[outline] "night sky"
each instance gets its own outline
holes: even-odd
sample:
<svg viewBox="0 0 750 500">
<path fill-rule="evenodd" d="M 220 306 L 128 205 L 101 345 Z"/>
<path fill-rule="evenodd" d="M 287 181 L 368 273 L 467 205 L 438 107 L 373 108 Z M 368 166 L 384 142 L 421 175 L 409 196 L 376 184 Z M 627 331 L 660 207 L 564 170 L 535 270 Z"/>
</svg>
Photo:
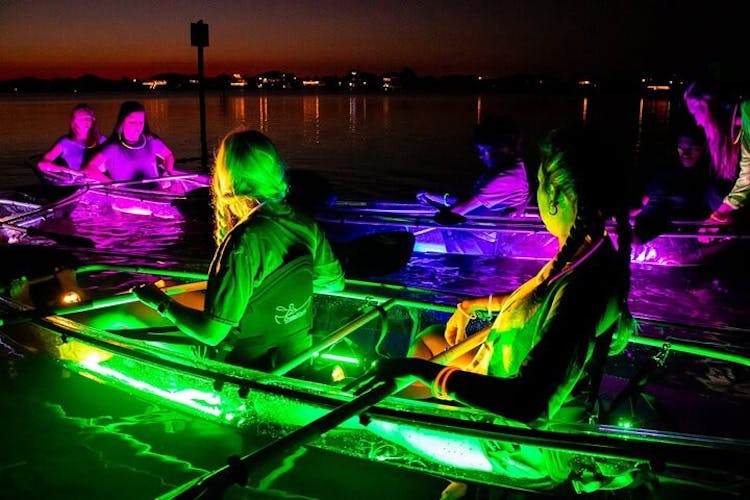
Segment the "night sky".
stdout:
<svg viewBox="0 0 750 500">
<path fill-rule="evenodd" d="M 290 71 L 300 76 L 342 74 L 353 68 L 374 73 L 412 68 L 417 75 L 474 74 L 496 78 L 521 72 L 544 73 L 566 76 L 581 73 L 599 74 L 626 71 L 665 71 L 693 69 L 732 58 L 739 53 L 739 38 L 732 24 L 737 18 L 741 1 L 711 0 L 698 9 L 690 10 L 686 1 L 622 0 L 455 0 L 317 0 L 313 1 L 257 0 L 178 1 L 106 0 L 0 0 L 0 79 L 33 76 L 44 78 L 80 76 L 89 72 L 107 78 L 133 77 L 142 78 L 165 72 L 194 73 L 196 69 L 196 49 L 190 46 L 190 23 L 202 19 L 210 26 L 210 46 L 204 50 L 206 76 L 238 72 L 249 75 L 271 70 Z"/>
</svg>

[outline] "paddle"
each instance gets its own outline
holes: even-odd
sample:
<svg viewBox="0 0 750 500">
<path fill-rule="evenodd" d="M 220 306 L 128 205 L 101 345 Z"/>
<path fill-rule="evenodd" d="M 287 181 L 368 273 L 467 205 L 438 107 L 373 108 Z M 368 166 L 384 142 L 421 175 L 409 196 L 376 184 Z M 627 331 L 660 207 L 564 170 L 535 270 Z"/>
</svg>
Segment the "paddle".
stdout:
<svg viewBox="0 0 750 500">
<path fill-rule="evenodd" d="M 384 232 L 367 234 L 356 237 L 348 241 L 331 241 L 332 249 L 341 262 L 347 277 L 378 276 L 395 272 L 403 268 L 409 261 L 413 252 L 415 241 L 414 235 L 407 231 L 388 231 Z"/>
<path fill-rule="evenodd" d="M 359 395 L 352 400 L 334 409 L 321 417 L 283 437 L 243 457 L 231 456 L 228 465 L 209 473 L 158 498 L 158 500 L 182 500 L 202 498 L 221 498 L 223 492 L 233 484 L 246 485 L 250 474 L 249 466 L 253 464 L 261 465 L 283 457 L 312 440 L 333 429 L 345 421 L 365 411 L 387 397 L 409 386 L 418 379 L 412 375 L 398 380 L 384 380 L 375 374 L 367 373 L 350 384 L 346 388 L 355 388 Z M 486 340 L 489 328 L 468 337 L 461 342 L 434 357 L 430 361 L 445 364 L 471 350 Z"/>
<path fill-rule="evenodd" d="M 383 381 L 365 393 L 331 411 L 323 416 L 279 439 L 270 443 L 263 447 L 242 457 L 230 457 L 229 464 L 159 497 L 159 500 L 174 499 L 182 500 L 204 498 L 221 498 L 225 490 L 234 484 L 246 486 L 250 473 L 249 466 L 267 464 L 272 461 L 276 461 L 347 420 L 363 412 L 398 390 L 399 386 L 392 381 Z"/>
<path fill-rule="evenodd" d="M 172 176 L 166 176 L 150 179 L 142 179 L 126 181 L 115 181 L 93 182 L 88 185 L 92 188 L 124 187 L 135 185 L 141 185 L 157 182 L 179 180 L 207 178 L 205 174 L 195 173 L 186 173 Z"/>
<path fill-rule="evenodd" d="M 466 222 L 466 217 L 460 214 L 453 212 L 450 207 L 437 202 L 427 197 L 420 197 L 420 200 L 430 205 L 438 211 L 432 218 L 439 224 L 444 225 L 454 225 Z"/>
<path fill-rule="evenodd" d="M 6 222 L 0 222 L 0 225 L 7 227 L 15 231 L 23 232 L 32 237 L 38 236 L 52 240 L 61 245 L 72 247 L 94 248 L 96 246 L 93 240 L 84 237 L 42 230 L 34 227 L 26 227 L 20 226 Z"/>
</svg>

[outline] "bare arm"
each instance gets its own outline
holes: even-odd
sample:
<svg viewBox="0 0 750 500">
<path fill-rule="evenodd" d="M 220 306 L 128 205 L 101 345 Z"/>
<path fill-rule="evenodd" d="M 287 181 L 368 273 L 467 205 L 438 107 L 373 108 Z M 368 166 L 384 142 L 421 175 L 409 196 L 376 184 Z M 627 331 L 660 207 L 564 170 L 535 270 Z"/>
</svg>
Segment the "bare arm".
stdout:
<svg viewBox="0 0 750 500">
<path fill-rule="evenodd" d="M 457 304 L 456 312 L 449 319 L 446 324 L 444 335 L 446 342 L 451 346 L 461 342 L 466 339 L 466 328 L 470 320 L 477 315 L 475 312 L 485 310 L 489 313 L 499 311 L 507 298 L 508 294 L 493 295 L 489 296 L 466 299 Z"/>
<path fill-rule="evenodd" d="M 107 175 L 106 158 L 102 153 L 98 153 L 86 164 L 82 171 L 87 177 L 100 182 L 105 182 L 113 180 Z"/>
<path fill-rule="evenodd" d="M 177 174 L 174 167 L 175 161 L 174 155 L 171 150 L 167 149 L 165 153 L 162 157 L 164 167 L 166 175 L 172 176 Z"/>
<path fill-rule="evenodd" d="M 38 170 L 54 173 L 68 173 L 74 175 L 80 174 L 80 172 L 65 166 L 54 163 L 56 159 L 61 156 L 63 149 L 59 141 L 58 141 L 45 153 L 37 164 Z"/>
<path fill-rule="evenodd" d="M 232 326 L 222 322 L 217 321 L 205 315 L 204 312 L 186 306 L 167 298 L 167 302 L 164 307 L 164 311 L 163 316 L 173 322 L 181 332 L 201 342 L 211 346 L 217 346 L 230 333 Z"/>
<path fill-rule="evenodd" d="M 173 300 L 154 284 L 148 284 L 134 288 L 134 292 L 143 303 L 157 310 L 165 317 L 174 323 L 181 332 L 198 341 L 211 346 L 216 346 L 231 332 L 232 325 L 212 319 L 206 315 L 203 311 L 191 308 Z"/>
</svg>

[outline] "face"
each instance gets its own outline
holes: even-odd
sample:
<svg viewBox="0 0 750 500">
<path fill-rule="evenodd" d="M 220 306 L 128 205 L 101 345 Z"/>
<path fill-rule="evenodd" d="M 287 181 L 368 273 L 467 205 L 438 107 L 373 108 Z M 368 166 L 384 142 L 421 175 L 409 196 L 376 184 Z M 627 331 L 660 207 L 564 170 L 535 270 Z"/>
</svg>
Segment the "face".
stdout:
<svg viewBox="0 0 750 500">
<path fill-rule="evenodd" d="M 677 150 L 680 162 L 684 168 L 693 168 L 700 162 L 705 152 L 704 146 L 697 144 L 691 137 L 680 137 L 677 142 Z"/>
<path fill-rule="evenodd" d="M 127 117 L 123 120 L 122 129 L 122 133 L 125 139 L 129 141 L 135 141 L 139 138 L 143 131 L 145 123 L 146 115 L 144 111 L 135 111 L 126 116 Z"/>
<path fill-rule="evenodd" d="M 94 117 L 89 111 L 83 110 L 76 110 L 70 123 L 71 128 L 74 134 L 78 138 L 86 138 L 91 128 L 94 121 Z"/>
</svg>

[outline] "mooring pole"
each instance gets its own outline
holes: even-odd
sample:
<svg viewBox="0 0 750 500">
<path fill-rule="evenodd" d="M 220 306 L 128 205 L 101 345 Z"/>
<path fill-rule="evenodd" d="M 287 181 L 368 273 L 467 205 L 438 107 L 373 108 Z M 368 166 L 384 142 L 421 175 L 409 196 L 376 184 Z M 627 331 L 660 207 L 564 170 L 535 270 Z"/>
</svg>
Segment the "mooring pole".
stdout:
<svg viewBox="0 0 750 500">
<path fill-rule="evenodd" d="M 208 172 L 208 159 L 206 129 L 205 96 L 203 61 L 203 48 L 209 46 L 208 29 L 208 25 L 203 22 L 203 20 L 200 20 L 196 23 L 191 23 L 191 46 L 197 46 L 197 61 L 198 69 L 199 91 L 200 121 L 201 159 L 201 167 L 204 172 Z"/>
</svg>

